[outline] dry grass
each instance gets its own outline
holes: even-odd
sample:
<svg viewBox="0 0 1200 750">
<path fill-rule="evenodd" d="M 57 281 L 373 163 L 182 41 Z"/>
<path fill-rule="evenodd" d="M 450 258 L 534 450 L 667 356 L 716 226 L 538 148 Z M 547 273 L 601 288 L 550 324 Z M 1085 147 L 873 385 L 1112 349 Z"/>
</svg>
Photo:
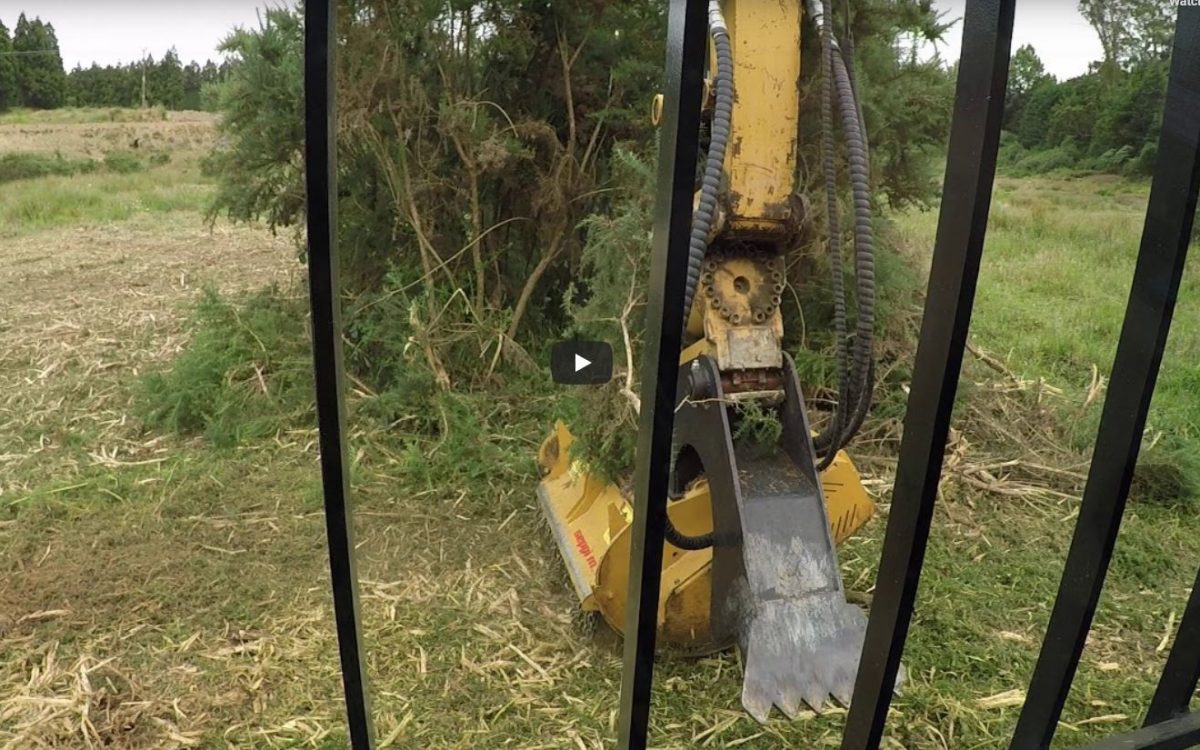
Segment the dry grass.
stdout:
<svg viewBox="0 0 1200 750">
<path fill-rule="evenodd" d="M 129 417 L 129 383 L 149 366 L 158 366 L 173 357 L 186 342 L 182 326 L 183 304 L 206 283 L 233 290 L 255 288 L 269 282 L 293 283 L 300 268 L 288 243 L 257 230 L 218 225 L 209 231 L 195 214 L 180 217 L 179 229 L 164 235 L 157 215 L 121 224 L 45 231 L 6 242 L 6 263 L 0 267 L 0 457 L 8 481 L 0 481 L 0 495 L 28 490 L 52 477 L 65 482 L 81 470 L 79 451 L 65 450 L 86 442 L 87 463 L 113 468 L 162 459 L 166 451 L 157 439 L 138 438 Z"/>
<path fill-rule="evenodd" d="M 0 118 L 0 154 L 30 152 L 59 152 L 65 157 L 103 157 L 106 153 L 131 149 L 134 142 L 138 141 L 138 150 L 160 150 L 176 153 L 194 152 L 198 154 L 207 151 L 215 137 L 215 116 L 202 112 L 171 113 L 169 119 L 151 119 L 136 121 L 104 122 L 61 122 L 53 120 L 14 121 Z"/>
<path fill-rule="evenodd" d="M 204 281 L 231 291 L 293 281 L 298 270 L 289 244 L 253 228 L 205 230 L 193 211 L 24 232 L 6 244 L 6 263 L 0 267 L 0 750 L 83 748 L 344 748 L 344 738 L 313 429 L 293 430 L 229 451 L 143 432 L 130 415 L 131 386 L 138 373 L 173 356 L 185 342 L 182 309 Z M 381 748 L 600 748 L 611 744 L 620 681 L 620 642 L 604 628 L 580 628 L 575 600 L 532 498 L 533 473 L 498 467 L 473 472 L 485 446 L 531 460 L 542 423 L 529 415 L 528 393 L 489 403 L 491 419 L 465 442 L 480 452 L 453 454 L 450 442 L 408 441 L 359 419 L 351 429 L 364 626 Z M 886 747 L 1002 747 L 1013 723 L 1042 633 L 1086 466 L 1054 427 L 1053 415 L 1104 394 L 1099 374 L 1083 392 L 1027 374 L 983 337 L 969 361 L 907 661 L 912 683 L 894 705 Z M 1077 741 L 1135 724 L 1166 652 L 1190 579 L 1200 537 L 1192 521 L 1162 509 L 1134 507 L 1063 726 L 1064 740 Z M 836 747 L 844 714 L 840 709 L 760 726 L 738 710 L 740 679 L 736 655 L 663 660 L 658 670 L 653 718 L 656 748 Z M 873 422 L 855 449 L 885 519 L 899 423 Z M 840 550 L 847 585 L 868 601 L 884 525 L 881 518 Z M 419 475 L 409 470 L 416 464 L 439 467 Z M 371 396 L 357 387 L 351 405 Z"/>
</svg>

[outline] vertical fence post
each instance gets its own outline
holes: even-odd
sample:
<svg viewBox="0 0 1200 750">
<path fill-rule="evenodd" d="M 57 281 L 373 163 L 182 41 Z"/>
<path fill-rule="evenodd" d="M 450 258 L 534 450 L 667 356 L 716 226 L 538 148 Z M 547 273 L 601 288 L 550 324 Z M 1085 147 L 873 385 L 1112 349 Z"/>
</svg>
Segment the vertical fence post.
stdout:
<svg viewBox="0 0 1200 750">
<path fill-rule="evenodd" d="M 689 241 L 695 185 L 705 57 L 707 49 L 707 0 L 670 0 L 663 113 L 661 132 L 652 256 L 646 310 L 646 337 L 641 360 L 641 405 L 634 480 L 634 509 L 618 737 L 620 750 L 644 750 L 647 742 L 667 497 L 676 399 L 676 386 L 685 315 L 683 311 Z"/>
<path fill-rule="evenodd" d="M 912 614 L 932 518 L 975 293 L 990 204 L 1007 79 L 1015 0 L 967 0 L 960 60 L 943 193 L 926 301 L 908 401 L 891 505 L 874 598 L 842 746 L 843 750 L 873 750 L 879 747 Z"/>
<path fill-rule="evenodd" d="M 1052 614 L 1011 746 L 1012 750 L 1045 750 L 1051 743 L 1085 643 L 1103 585 L 1124 510 L 1184 268 L 1200 184 L 1200 7 L 1179 6 L 1162 126 L 1143 231 L 1129 299 L 1108 386 L 1096 442 L 1075 529 Z M 1194 643 L 1185 645 L 1187 660 L 1194 663 L 1200 654 Z"/>
<path fill-rule="evenodd" d="M 332 586 L 340 662 L 351 744 L 355 750 L 371 750 L 374 743 L 364 661 L 361 651 L 361 634 L 345 428 L 345 419 L 336 225 L 337 191 L 335 88 L 336 41 L 336 0 L 306 0 L 304 10 L 305 34 L 304 86 L 305 94 L 305 164 L 306 170 L 308 263 L 319 444 Z"/>
</svg>

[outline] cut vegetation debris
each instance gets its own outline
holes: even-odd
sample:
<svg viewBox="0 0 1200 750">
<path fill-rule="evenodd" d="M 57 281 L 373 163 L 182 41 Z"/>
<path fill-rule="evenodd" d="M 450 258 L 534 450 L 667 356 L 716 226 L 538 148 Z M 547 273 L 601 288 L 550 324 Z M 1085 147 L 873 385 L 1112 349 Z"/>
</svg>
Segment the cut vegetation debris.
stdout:
<svg viewBox="0 0 1200 750">
<path fill-rule="evenodd" d="M 158 184 L 200 184 L 198 198 L 182 208 L 156 204 L 119 216 L 101 204 L 47 221 L 15 214 L 0 282 L 0 748 L 346 748 L 331 611 L 314 430 L 303 418 L 270 425 L 265 406 L 306 398 L 278 365 L 306 345 L 264 336 L 262 311 L 304 302 L 293 247 L 258 228 L 204 227 L 200 210 L 208 189 L 188 156 L 156 169 L 105 177 L 133 196 Z M 889 748 L 1004 748 L 1035 659 L 1072 529 L 1088 458 L 1080 451 L 1100 403 L 1128 283 L 1145 191 L 1140 186 L 1096 178 L 1001 181 L 959 407 L 906 661 L 911 679 L 888 720 Z M 614 732 L 620 676 L 620 644 L 605 627 L 581 628 L 572 591 L 535 505 L 533 455 L 559 404 L 542 380 L 504 371 L 505 383 L 482 393 L 423 396 L 419 413 L 397 394 L 357 382 L 350 393 L 353 470 L 368 665 L 383 748 L 589 748 L 606 746 Z M 1151 488 L 1139 481 L 1096 621 L 1063 722 L 1077 742 L 1137 725 L 1164 659 L 1163 634 L 1182 609 L 1200 552 L 1200 519 L 1179 509 L 1194 500 L 1184 481 Z M 740 681 L 735 654 L 693 660 L 664 656 L 657 675 L 652 724 L 656 747 L 764 748 L 836 746 L 844 716 L 839 710 L 761 726 L 738 710 Z M 844 579 L 858 601 L 869 601 L 884 526 L 904 392 L 888 393 L 854 449 L 884 515 L 842 549 Z M 1158 465 L 1192 444 L 1187 393 L 1200 317 L 1195 294 L 1183 294 L 1152 420 Z M 184 423 L 149 429 L 136 415 L 196 382 L 221 383 L 219 397 L 260 420 L 255 429 L 218 445 Z M 930 248 L 934 215 L 896 215 L 891 236 L 917 268 Z M 191 344 L 217 352 L 227 342 L 221 380 L 185 376 Z M 94 175 L 31 178 L 22 188 L 76 194 Z M 364 331 L 353 342 L 353 356 L 370 357 L 392 345 L 385 331 Z M 885 382 L 905 382 L 908 359 L 898 355 Z M 162 372 L 162 390 L 146 395 L 147 372 Z M 306 336 L 298 324 L 276 327 L 281 338 Z M 275 300 L 254 292 L 276 284 Z"/>
</svg>

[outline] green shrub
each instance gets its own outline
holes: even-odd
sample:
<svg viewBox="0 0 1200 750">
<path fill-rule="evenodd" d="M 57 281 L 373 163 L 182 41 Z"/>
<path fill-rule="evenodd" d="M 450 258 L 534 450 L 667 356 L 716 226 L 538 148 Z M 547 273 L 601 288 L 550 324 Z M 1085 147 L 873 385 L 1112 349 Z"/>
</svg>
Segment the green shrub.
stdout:
<svg viewBox="0 0 1200 750">
<path fill-rule="evenodd" d="M 202 434 L 217 446 L 231 447 L 248 438 L 268 436 L 289 425 L 311 418 L 313 391 L 309 348 L 302 300 L 283 299 L 274 287 L 237 300 L 226 299 L 212 289 L 204 291 L 191 317 L 192 339 L 166 370 L 146 374 L 142 380 L 138 400 L 140 416 L 148 426 L 170 430 L 180 434 Z"/>
<path fill-rule="evenodd" d="M 104 165 L 109 170 L 121 174 L 127 174 L 143 170 L 145 168 L 143 162 L 137 157 L 132 154 L 125 152 L 109 152 L 104 159 Z"/>
<path fill-rule="evenodd" d="M 1123 172 L 1129 176 L 1150 176 L 1153 170 L 1157 155 L 1157 144 L 1153 142 L 1149 142 L 1144 145 L 1136 157 L 1126 163 Z"/>
<path fill-rule="evenodd" d="M 1124 165 L 1133 157 L 1133 148 L 1129 146 L 1124 146 L 1119 148 L 1110 148 L 1099 155 L 1082 161 L 1080 166 L 1088 171 L 1119 173 L 1124 170 Z"/>
<path fill-rule="evenodd" d="M 1014 166 L 1027 156 L 1028 151 L 1011 131 L 1005 130 L 1001 132 L 1000 146 L 997 159 L 997 166 L 1002 170 L 1006 170 Z"/>
<path fill-rule="evenodd" d="M 51 155 L 39 153 L 11 153 L 0 156 L 0 184 L 12 181 L 59 175 L 72 175 L 85 172 L 90 172 L 96 170 L 96 162 L 90 159 L 66 159 L 60 154 Z"/>
<path fill-rule="evenodd" d="M 1049 149 L 1029 152 L 1009 169 L 1009 173 L 1013 176 L 1026 176 L 1044 174 L 1060 170 L 1077 168 L 1080 164 L 1079 160 L 1073 149 L 1066 145 Z"/>
</svg>

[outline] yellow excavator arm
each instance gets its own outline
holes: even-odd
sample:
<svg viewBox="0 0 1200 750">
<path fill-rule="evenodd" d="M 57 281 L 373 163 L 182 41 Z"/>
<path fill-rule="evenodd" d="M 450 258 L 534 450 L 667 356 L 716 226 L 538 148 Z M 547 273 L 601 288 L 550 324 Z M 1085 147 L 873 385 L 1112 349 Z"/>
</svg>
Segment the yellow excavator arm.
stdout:
<svg viewBox="0 0 1200 750">
<path fill-rule="evenodd" d="M 658 616 L 660 643 L 694 654 L 738 646 L 745 666 L 742 703 L 753 716 L 764 721 L 774 705 L 792 716 L 803 702 L 819 710 L 829 697 L 848 702 L 865 627 L 864 613 L 845 601 L 835 548 L 870 519 L 875 509 L 850 458 L 840 448 L 850 432 L 843 417 L 814 437 L 795 369 L 782 344 L 784 329 L 781 302 L 787 279 L 787 260 L 805 217 L 795 196 L 800 105 L 802 0 L 713 0 L 710 5 L 710 72 L 705 114 L 709 121 L 705 168 L 693 218 L 687 344 L 681 358 L 672 497 L 666 498 L 668 519 Z M 597 612 L 616 630 L 623 628 L 629 576 L 632 501 L 618 486 L 601 480 L 571 457 L 572 433 L 561 422 L 541 446 L 539 499 L 584 610 Z M 778 418 L 782 430 L 775 445 L 742 446 L 733 436 L 749 404 Z M 831 61 L 836 42 L 826 28 L 824 61 Z M 858 113 L 853 101 L 842 111 Z"/>
</svg>

